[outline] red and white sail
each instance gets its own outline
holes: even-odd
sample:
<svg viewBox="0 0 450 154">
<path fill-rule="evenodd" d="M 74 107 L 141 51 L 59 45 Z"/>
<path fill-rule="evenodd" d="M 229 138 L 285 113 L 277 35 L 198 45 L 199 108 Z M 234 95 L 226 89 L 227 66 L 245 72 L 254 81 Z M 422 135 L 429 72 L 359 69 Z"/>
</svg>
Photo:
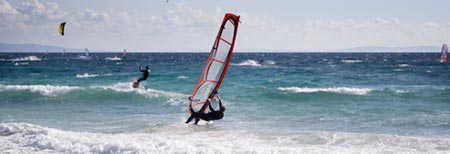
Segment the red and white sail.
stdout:
<svg viewBox="0 0 450 154">
<path fill-rule="evenodd" d="M 440 62 L 444 63 L 445 61 L 445 63 L 448 62 L 449 58 L 448 55 L 449 57 L 448 52 L 448 48 L 446 44 L 444 43 L 442 47 L 441 54 Z"/>
<path fill-rule="evenodd" d="M 219 31 L 212 48 L 207 59 L 205 63 L 202 71 L 190 97 L 190 102 L 188 108 L 195 112 L 204 112 L 205 110 L 210 104 L 207 100 L 214 97 L 224 78 L 231 59 L 234 46 L 239 23 L 239 17 L 233 14 L 227 13 L 224 18 L 220 27 Z"/>
</svg>

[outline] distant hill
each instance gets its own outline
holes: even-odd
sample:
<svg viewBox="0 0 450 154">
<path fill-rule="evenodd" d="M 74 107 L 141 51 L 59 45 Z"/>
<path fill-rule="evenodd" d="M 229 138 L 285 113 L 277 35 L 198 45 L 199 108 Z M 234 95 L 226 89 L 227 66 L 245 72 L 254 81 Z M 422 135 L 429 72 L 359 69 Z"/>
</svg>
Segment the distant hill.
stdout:
<svg viewBox="0 0 450 154">
<path fill-rule="evenodd" d="M 65 48 L 54 46 L 43 45 L 33 44 L 16 44 L 0 43 L 0 52 L 18 52 L 37 53 L 42 53 L 48 51 L 49 53 L 53 53 L 58 52 L 58 53 L 63 51 L 63 49 L 67 52 L 84 52 L 84 49 Z"/>
<path fill-rule="evenodd" d="M 236 52 L 275 52 L 273 53 L 280 52 L 440 52 L 441 48 L 440 46 L 422 46 L 400 47 L 391 47 L 369 46 L 361 47 L 335 50 L 321 51 L 315 51 L 287 50 L 263 49 L 235 49 Z M 16 44 L 0 43 L 0 52 L 21 52 L 38 53 L 42 53 L 47 51 L 51 53 L 58 53 L 63 51 L 64 48 L 66 52 L 84 52 L 84 48 L 80 49 L 70 48 L 65 48 L 54 46 L 43 45 L 33 44 Z M 92 52 L 106 52 L 108 51 L 90 50 Z"/>
<path fill-rule="evenodd" d="M 439 46 L 421 46 L 401 47 L 389 47 L 371 46 L 367 46 L 363 47 L 359 47 L 346 49 L 335 50 L 329 51 L 332 52 L 439 52 L 441 51 L 441 47 Z"/>
</svg>

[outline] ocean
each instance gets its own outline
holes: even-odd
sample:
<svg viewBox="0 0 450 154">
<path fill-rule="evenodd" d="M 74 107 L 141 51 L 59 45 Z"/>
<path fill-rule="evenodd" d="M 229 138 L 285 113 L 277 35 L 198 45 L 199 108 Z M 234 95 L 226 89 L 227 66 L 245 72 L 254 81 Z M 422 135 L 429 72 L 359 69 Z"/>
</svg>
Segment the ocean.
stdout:
<svg viewBox="0 0 450 154">
<path fill-rule="evenodd" d="M 7 153 L 450 153 L 450 64 L 439 62 L 439 53 L 234 53 L 226 76 L 219 90 L 223 103 L 227 108 L 224 119 L 205 125 L 196 126 L 183 123 L 188 117 L 188 99 L 207 57 L 207 53 L 129 53 L 127 59 L 121 59 L 121 53 L 93 53 L 90 61 L 78 58 L 79 53 L 51 53 L 47 55 L 32 53 L 0 53 L 0 153 Z M 150 77 L 136 89 L 131 88 L 131 82 L 143 75 L 137 69 L 138 64 L 151 67 Z"/>
</svg>

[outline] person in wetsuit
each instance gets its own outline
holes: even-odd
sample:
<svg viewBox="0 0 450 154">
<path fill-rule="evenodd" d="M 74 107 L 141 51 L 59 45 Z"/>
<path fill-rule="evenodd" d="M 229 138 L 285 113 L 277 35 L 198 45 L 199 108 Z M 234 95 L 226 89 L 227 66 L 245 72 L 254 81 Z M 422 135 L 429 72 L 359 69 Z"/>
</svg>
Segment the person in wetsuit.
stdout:
<svg viewBox="0 0 450 154">
<path fill-rule="evenodd" d="M 149 75 L 150 71 L 148 66 L 145 67 L 145 69 L 141 69 L 141 66 L 139 66 L 139 69 L 142 73 L 143 71 L 143 77 L 139 78 L 137 81 L 138 83 L 144 80 L 148 80 L 147 79 Z"/>
<path fill-rule="evenodd" d="M 185 123 L 187 124 L 193 120 L 194 118 L 195 120 L 195 122 L 193 123 L 197 125 L 200 119 L 207 121 L 215 120 L 219 120 L 223 118 L 224 114 L 222 113 L 225 111 L 225 107 L 223 106 L 221 102 L 220 95 L 217 95 L 217 96 L 219 103 L 219 107 L 220 107 L 219 111 L 215 111 L 212 107 L 213 106 L 209 105 L 210 112 L 206 113 L 200 112 L 194 112 L 191 107 L 191 109 L 190 109 L 192 114 L 191 115 L 187 120 Z M 211 100 L 209 99 L 208 100 L 211 104 Z"/>
</svg>

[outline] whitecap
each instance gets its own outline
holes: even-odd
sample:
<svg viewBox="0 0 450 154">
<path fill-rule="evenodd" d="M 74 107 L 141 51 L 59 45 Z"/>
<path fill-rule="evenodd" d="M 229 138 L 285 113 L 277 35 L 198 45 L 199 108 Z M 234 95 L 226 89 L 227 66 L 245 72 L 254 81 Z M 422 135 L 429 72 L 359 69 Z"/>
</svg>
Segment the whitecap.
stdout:
<svg viewBox="0 0 450 154">
<path fill-rule="evenodd" d="M 232 65 L 243 66 L 252 66 L 256 67 L 263 66 L 261 64 L 254 60 L 248 60 L 244 61 L 240 63 L 236 64 L 232 64 Z"/>
<path fill-rule="evenodd" d="M 63 86 L 43 85 L 0 85 L 0 91 L 19 91 L 26 90 L 30 91 L 34 93 L 38 93 L 45 96 L 55 97 L 69 92 L 75 89 L 79 89 L 80 87 Z"/>
<path fill-rule="evenodd" d="M 343 60 L 340 62 L 347 63 L 359 63 L 363 61 L 359 60 Z"/>
<path fill-rule="evenodd" d="M 181 79 L 187 79 L 189 77 L 185 76 L 179 76 L 176 78 Z"/>
<path fill-rule="evenodd" d="M 134 92 L 138 94 L 143 96 L 152 98 L 159 97 L 164 97 L 168 98 L 167 103 L 169 103 L 173 105 L 177 105 L 181 103 L 187 103 L 187 101 L 188 95 L 178 93 L 170 92 L 159 90 L 148 88 L 143 88 L 142 84 L 139 88 L 133 88 L 130 81 L 130 83 L 119 82 L 112 85 L 98 86 L 91 86 L 90 88 L 96 89 L 100 89 L 111 90 L 118 92 L 125 92 L 127 93 Z"/>
<path fill-rule="evenodd" d="M 36 125 L 25 123 L 0 123 L 0 151 L 8 153 L 357 153 L 365 152 L 374 153 L 423 153 L 449 153 L 450 140 L 446 138 L 412 137 L 386 134 L 353 133 L 316 131 L 282 132 L 277 131 L 273 132 L 263 130 L 253 131 L 229 131 L 207 127 L 176 125 L 165 126 L 157 125 L 151 126 L 152 130 L 146 132 L 114 133 L 98 133 L 67 131 Z"/>
<path fill-rule="evenodd" d="M 8 60 L 10 61 L 16 62 L 27 61 L 41 61 L 41 59 L 35 56 L 25 56 L 27 57 L 23 57 L 12 59 Z"/>
<path fill-rule="evenodd" d="M 409 67 L 411 65 L 407 64 L 400 64 L 397 66 L 402 67 Z"/>
<path fill-rule="evenodd" d="M 323 88 L 311 88 L 303 87 L 305 88 L 297 87 L 279 87 L 278 90 L 287 92 L 296 93 L 310 93 L 323 92 L 327 92 L 343 94 L 361 95 L 365 95 L 368 94 L 371 90 L 372 89 L 366 88 L 357 88 L 341 87 Z"/>
<path fill-rule="evenodd" d="M 394 88 L 394 92 L 398 94 L 410 93 L 411 92 L 407 90 L 395 89 Z"/>
<path fill-rule="evenodd" d="M 119 57 L 115 56 L 116 57 L 106 57 L 105 60 L 116 61 L 118 61 L 123 60 Z"/>
<path fill-rule="evenodd" d="M 24 65 L 29 65 L 29 63 L 27 62 L 15 62 L 14 64 L 15 66 Z"/>
<path fill-rule="evenodd" d="M 90 78 L 100 76 L 97 74 L 91 74 L 86 73 L 82 74 L 78 74 L 77 73 L 76 78 Z"/>
</svg>

